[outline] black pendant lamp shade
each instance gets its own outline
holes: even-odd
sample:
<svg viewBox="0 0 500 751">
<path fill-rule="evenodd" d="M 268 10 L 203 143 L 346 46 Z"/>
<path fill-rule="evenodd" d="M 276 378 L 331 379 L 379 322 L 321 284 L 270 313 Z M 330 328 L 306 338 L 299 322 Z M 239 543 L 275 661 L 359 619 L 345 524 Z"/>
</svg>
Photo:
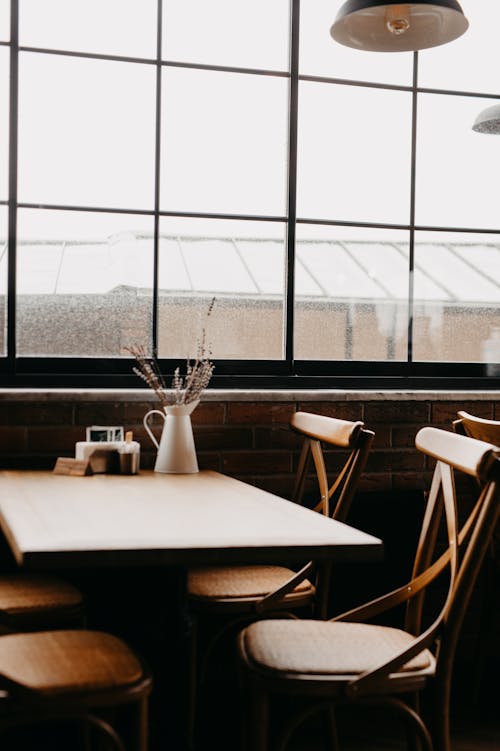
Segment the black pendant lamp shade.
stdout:
<svg viewBox="0 0 500 751">
<path fill-rule="evenodd" d="M 457 0 L 420 0 L 413 2 L 402 3 L 397 0 L 347 0 L 340 9 L 330 31 L 334 40 L 341 44 L 361 50 L 387 52 L 396 51 L 412 51 L 429 48 L 450 42 L 461 36 L 467 29 L 469 25 Z"/>
</svg>

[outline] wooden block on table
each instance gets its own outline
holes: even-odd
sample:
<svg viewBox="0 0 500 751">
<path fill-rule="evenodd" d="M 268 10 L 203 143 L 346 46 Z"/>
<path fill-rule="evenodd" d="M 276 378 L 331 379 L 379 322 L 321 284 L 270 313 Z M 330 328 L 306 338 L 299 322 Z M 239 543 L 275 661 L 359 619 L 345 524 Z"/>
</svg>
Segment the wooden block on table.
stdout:
<svg viewBox="0 0 500 751">
<path fill-rule="evenodd" d="M 63 457 L 59 457 L 56 462 L 53 471 L 56 474 L 78 476 L 87 476 L 93 474 L 92 469 L 88 461 L 73 459 L 75 458 Z"/>
</svg>

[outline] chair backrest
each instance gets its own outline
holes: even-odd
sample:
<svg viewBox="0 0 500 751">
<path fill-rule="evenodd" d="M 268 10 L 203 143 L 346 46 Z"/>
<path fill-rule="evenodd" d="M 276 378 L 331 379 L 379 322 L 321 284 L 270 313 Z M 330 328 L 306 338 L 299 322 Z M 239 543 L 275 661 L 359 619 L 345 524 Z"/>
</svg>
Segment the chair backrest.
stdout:
<svg viewBox="0 0 500 751">
<path fill-rule="evenodd" d="M 341 521 L 345 520 L 365 465 L 374 437 L 374 432 L 364 429 L 364 422 L 353 422 L 305 412 L 295 412 L 290 421 L 290 428 L 304 437 L 304 441 L 298 467 L 293 497 L 294 502 L 302 502 L 303 495 L 311 457 L 313 459 L 320 497 L 314 509 Z M 332 485 L 329 484 L 322 444 L 327 448 L 339 449 L 345 456 L 345 461 L 338 472 Z"/>
<path fill-rule="evenodd" d="M 374 432 L 365 429 L 362 422 L 352 422 L 304 412 L 295 412 L 290 421 L 290 427 L 304 438 L 292 499 L 298 503 L 302 502 L 311 455 L 313 459 L 320 498 L 314 509 L 326 515 L 331 515 L 339 521 L 344 521 L 359 483 L 374 437 Z M 315 613 L 323 619 L 328 611 L 329 584 L 331 571 L 331 562 L 323 561 L 320 566 L 311 561 L 280 587 L 262 599 L 255 609 L 259 612 L 272 609 L 285 595 L 290 593 L 300 582 L 316 573 Z M 339 449 L 345 460 L 332 485 L 329 484 L 322 444 L 328 447 Z"/>
<path fill-rule="evenodd" d="M 437 667 L 437 677 L 445 691 L 449 691 L 452 665 L 462 621 L 478 574 L 496 523 L 500 515 L 500 452 L 494 445 L 439 429 L 427 427 L 420 430 L 416 438 L 416 446 L 420 451 L 437 461 L 428 497 L 411 580 L 392 592 L 338 617 L 339 620 L 366 620 L 406 602 L 405 629 L 416 637 L 409 647 L 404 649 L 388 663 L 356 679 L 358 691 L 374 685 L 381 676 L 398 669 L 427 647 L 432 647 L 439 635 L 439 657 Z M 454 475 L 455 471 L 464 473 L 476 479 L 478 486 L 478 497 L 470 513 L 460 528 L 458 524 L 457 501 Z M 425 590 L 444 571 L 448 571 L 448 586 L 440 612 L 429 626 L 422 628 L 422 615 Z M 444 514 L 448 545 L 443 550 L 438 549 L 438 534 Z"/>
<path fill-rule="evenodd" d="M 487 442 L 496 446 L 500 446 L 500 421 L 489 420 L 474 416 L 464 411 L 457 412 L 459 419 L 453 422 L 455 432 L 483 441 Z"/>
</svg>

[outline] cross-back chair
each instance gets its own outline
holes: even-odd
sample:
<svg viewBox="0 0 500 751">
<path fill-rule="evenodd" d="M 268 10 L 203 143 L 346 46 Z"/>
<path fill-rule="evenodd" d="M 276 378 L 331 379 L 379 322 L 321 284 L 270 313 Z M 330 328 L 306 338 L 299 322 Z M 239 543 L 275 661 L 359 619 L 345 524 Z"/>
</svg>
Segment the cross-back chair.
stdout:
<svg viewBox="0 0 500 751">
<path fill-rule="evenodd" d="M 249 566 L 229 566 L 195 569 L 188 572 L 188 596 L 193 619 L 191 646 L 191 676 L 190 719 L 191 735 L 194 722 L 196 694 L 198 675 L 203 678 L 208 659 L 221 638 L 238 625 L 271 613 L 294 611 L 299 608 L 310 607 L 316 617 L 326 618 L 330 573 L 328 565 L 317 566 L 311 560 L 298 571 L 282 566 L 255 565 Z M 312 458 L 320 498 L 312 508 L 341 521 L 346 519 L 373 441 L 374 433 L 365 429 L 362 421 L 353 422 L 315 414 L 296 412 L 290 420 L 290 428 L 304 439 L 299 460 L 292 500 L 298 503 L 302 502 L 309 477 L 309 466 Z M 197 626 L 199 616 L 207 613 L 233 616 L 225 626 L 215 634 L 205 650 L 202 665 L 198 671 L 197 649 Z M 345 460 L 331 485 L 329 481 L 322 446 L 337 450 Z"/>
<path fill-rule="evenodd" d="M 57 628 L 83 627 L 85 621 L 84 600 L 79 590 L 70 583 L 57 577 L 47 575 L 29 574 L 25 572 L 0 573 L 0 634 L 16 632 L 46 630 Z"/>
<path fill-rule="evenodd" d="M 453 422 L 453 426 L 456 432 L 483 441 L 490 443 L 500 447 L 500 421 L 491 420 L 478 417 L 470 414 L 464 411 L 459 411 L 457 420 Z"/>
<path fill-rule="evenodd" d="M 474 669 L 472 683 L 472 695 L 474 700 L 478 701 L 481 684 L 489 654 L 498 650 L 497 628 L 500 615 L 499 595 L 500 571 L 500 524 L 493 532 L 492 540 L 482 572 L 483 582 L 480 613 L 474 649 Z M 459 411 L 457 420 L 453 422 L 455 432 L 500 446 L 500 421 L 486 419 L 475 416 L 463 411 Z"/>
<path fill-rule="evenodd" d="M 434 428 L 423 428 L 416 437 L 417 448 L 437 461 L 427 502 L 411 580 L 388 594 L 328 621 L 300 620 L 265 620 L 248 625 L 240 634 L 238 640 L 241 671 L 247 695 L 247 734 L 249 751 L 284 751 L 295 730 L 310 714 L 347 703 L 390 706 L 401 715 L 410 733 L 418 737 L 425 751 L 450 751 L 449 708 L 452 667 L 460 629 L 473 587 L 500 511 L 500 463 L 496 446 Z M 278 738 L 269 746 L 268 725 L 271 698 L 276 695 L 294 695 L 308 701 L 307 708 L 292 717 Z M 477 501 L 462 527 L 458 527 L 454 471 L 464 472 L 480 482 Z M 448 584 L 441 609 L 430 625 L 422 626 L 425 590 L 439 575 L 448 576 Z M 401 604 L 406 604 L 405 624 L 401 630 L 365 622 Z M 418 695 L 424 688 L 433 688 L 433 724 L 427 727 L 418 710 Z M 442 552 L 437 551 L 439 526 L 444 515 L 448 544 Z"/>
<path fill-rule="evenodd" d="M 151 686 L 151 677 L 140 661 L 122 641 L 112 635 L 100 632 L 74 629 L 0 635 L 0 746 L 3 746 L 2 731 L 13 727 L 46 723 L 76 721 L 79 733 L 82 728 L 95 728 L 108 743 L 106 747 L 115 751 L 147 751 L 147 704 Z M 126 732 L 106 715 L 112 707 L 126 711 Z"/>
</svg>

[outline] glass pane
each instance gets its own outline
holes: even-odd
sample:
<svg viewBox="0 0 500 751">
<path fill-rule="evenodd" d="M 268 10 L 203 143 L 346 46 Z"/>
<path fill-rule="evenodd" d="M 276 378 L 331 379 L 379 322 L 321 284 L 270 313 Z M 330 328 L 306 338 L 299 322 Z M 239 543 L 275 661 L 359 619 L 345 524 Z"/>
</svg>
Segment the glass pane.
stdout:
<svg viewBox="0 0 500 751">
<path fill-rule="evenodd" d="M 157 23 L 157 0 L 66 0 L 23 0 L 20 4 L 20 44 L 29 46 L 135 57 L 156 57 Z"/>
<path fill-rule="evenodd" d="M 338 85 L 304 82 L 300 86 L 299 109 L 297 209 L 299 217 L 362 221 L 408 223 L 410 213 L 411 96 L 405 92 L 380 90 Z"/>
<path fill-rule="evenodd" d="M 0 151 L 0 200 L 7 200 L 8 196 L 8 177 L 9 155 L 9 71 L 10 67 L 9 58 L 9 52 L 8 48 L 0 47 Z"/>
<path fill-rule="evenodd" d="M 469 97 L 423 94 L 419 97 L 418 120 L 416 214 L 417 222 L 423 225 L 480 228 L 497 228 L 500 224 L 498 200 L 498 176 L 500 164 L 500 139 L 473 131 L 472 126 L 478 113 L 490 105 L 491 101 Z"/>
<path fill-rule="evenodd" d="M 10 0 L 0 0 L 0 39 L 3 41 L 10 41 Z"/>
<path fill-rule="evenodd" d="M 406 232 L 357 228 L 332 227 L 300 224 L 297 228 L 296 261 L 295 273 L 296 287 L 295 316 L 295 357 L 300 360 L 383 361 L 403 361 L 407 359 L 409 260 L 409 238 Z"/>
<path fill-rule="evenodd" d="M 419 52 L 419 86 L 448 89 L 462 91 L 473 91 L 498 94 L 498 28 L 500 24 L 500 3 L 490 0 L 473 0 L 462 6 L 470 24 L 469 28 L 463 36 L 449 44 Z"/>
<path fill-rule="evenodd" d="M 196 344 L 204 327 L 213 357 L 217 359 L 283 359 L 285 225 L 278 223 L 161 218 L 161 229 L 159 276 L 159 353 L 161 357 L 187 357 L 196 353 Z M 210 318 L 205 317 L 213 295 L 217 298 Z"/>
<path fill-rule="evenodd" d="M 289 70 L 288 38 L 289 34 L 289 0 L 209 0 L 168 0 L 163 7 L 163 31 L 162 54 L 164 59 L 209 64 L 218 64 L 236 67 L 247 67 L 272 70 Z"/>
<path fill-rule="evenodd" d="M 153 218 L 135 215 L 34 210 L 19 210 L 18 218 L 17 315 L 18 354 L 22 356 L 94 356 L 111 357 L 125 355 L 124 346 L 151 340 L 151 324 L 153 269 Z"/>
<path fill-rule="evenodd" d="M 155 72 L 152 66 L 127 63 L 70 58 L 45 54 L 25 53 L 21 55 L 19 111 L 19 199 L 27 202 L 128 208 L 152 208 L 154 191 L 155 95 Z"/>
<path fill-rule="evenodd" d="M 329 0 L 314 0 L 314 2 L 301 2 L 300 33 L 300 73 L 310 75 L 318 75 L 344 79 L 368 81 L 398 85 L 412 85 L 412 53 L 385 53 L 354 50 L 336 43 L 330 35 L 330 30 L 341 4 L 340 0 L 333 3 Z"/>
<path fill-rule="evenodd" d="M 8 259 L 7 255 L 8 227 L 8 209 L 4 206 L 0 206 L 0 355 L 5 355 L 7 347 L 7 300 L 8 278 Z"/>
<path fill-rule="evenodd" d="M 284 79 L 254 75 L 173 69 L 164 72 L 161 178 L 161 202 L 163 210 L 283 215 L 285 207 L 288 81 Z"/>
<path fill-rule="evenodd" d="M 416 233 L 414 295 L 415 299 L 413 341 L 414 345 L 414 359 L 420 361 L 500 363 L 500 235 L 453 233 L 429 233 Z"/>
</svg>

